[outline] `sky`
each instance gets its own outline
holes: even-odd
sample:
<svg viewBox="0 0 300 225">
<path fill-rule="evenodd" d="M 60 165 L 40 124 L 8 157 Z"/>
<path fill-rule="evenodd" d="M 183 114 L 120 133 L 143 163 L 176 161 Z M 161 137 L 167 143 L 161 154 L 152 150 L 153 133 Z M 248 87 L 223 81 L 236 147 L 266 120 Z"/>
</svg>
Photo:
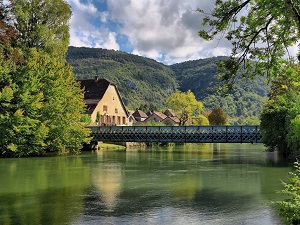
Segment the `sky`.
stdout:
<svg viewBox="0 0 300 225">
<path fill-rule="evenodd" d="M 205 41 L 198 36 L 198 31 L 202 29 L 202 16 L 196 9 L 200 8 L 208 12 L 212 10 L 214 1 L 210 0 L 67 0 L 71 7 L 72 11 L 72 17 L 70 21 L 70 46 L 112 49 L 147 57 L 169 65 L 185 61 L 224 55 L 230 55 L 231 51 L 231 44 L 226 40 L 221 38 L 211 41 Z"/>
</svg>

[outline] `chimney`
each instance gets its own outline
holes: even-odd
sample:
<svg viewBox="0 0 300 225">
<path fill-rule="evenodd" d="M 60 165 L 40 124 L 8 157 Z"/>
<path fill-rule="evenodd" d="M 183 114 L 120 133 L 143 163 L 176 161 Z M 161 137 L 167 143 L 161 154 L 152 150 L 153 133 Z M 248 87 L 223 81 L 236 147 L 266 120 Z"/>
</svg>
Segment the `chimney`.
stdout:
<svg viewBox="0 0 300 225">
<path fill-rule="evenodd" d="M 98 76 L 95 76 L 95 82 L 98 82 L 99 79 Z"/>
</svg>

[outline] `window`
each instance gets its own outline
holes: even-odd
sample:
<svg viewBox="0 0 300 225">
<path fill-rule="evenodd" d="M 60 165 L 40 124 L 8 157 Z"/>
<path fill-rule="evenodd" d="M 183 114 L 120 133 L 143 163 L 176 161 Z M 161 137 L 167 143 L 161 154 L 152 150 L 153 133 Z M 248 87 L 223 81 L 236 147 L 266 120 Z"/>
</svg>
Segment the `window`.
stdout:
<svg viewBox="0 0 300 225">
<path fill-rule="evenodd" d="M 103 105 L 103 111 L 106 112 L 107 112 L 107 106 L 105 105 Z"/>
<path fill-rule="evenodd" d="M 118 109 L 116 107 L 115 109 L 115 113 L 118 113 Z"/>
</svg>

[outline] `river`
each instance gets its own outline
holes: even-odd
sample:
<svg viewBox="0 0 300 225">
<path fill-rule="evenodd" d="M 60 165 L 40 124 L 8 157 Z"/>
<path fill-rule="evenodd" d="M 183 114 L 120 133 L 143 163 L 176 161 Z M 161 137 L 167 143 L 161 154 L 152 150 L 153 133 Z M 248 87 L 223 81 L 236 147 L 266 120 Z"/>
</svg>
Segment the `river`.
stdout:
<svg viewBox="0 0 300 225">
<path fill-rule="evenodd" d="M 116 224 L 133 225 L 148 224 L 152 225 L 167 224 L 173 225 L 188 224 L 223 225 L 276 225 L 283 224 L 272 207 L 271 202 L 282 198 L 275 192 L 282 189 L 281 179 L 286 181 L 292 168 L 290 164 L 280 158 L 274 153 L 266 153 L 262 144 L 188 144 L 164 147 L 154 147 L 142 150 L 110 151 L 101 150 L 92 152 L 84 152 L 79 155 L 27 158 L 16 158 L 0 159 L 0 225 L 65 225 Z"/>
</svg>

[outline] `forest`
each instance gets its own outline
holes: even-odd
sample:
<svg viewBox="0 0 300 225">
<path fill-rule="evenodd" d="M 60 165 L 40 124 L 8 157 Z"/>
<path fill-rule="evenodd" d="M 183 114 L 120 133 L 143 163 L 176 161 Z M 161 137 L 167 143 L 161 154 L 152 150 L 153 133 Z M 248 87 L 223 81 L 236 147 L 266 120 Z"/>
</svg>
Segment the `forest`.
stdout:
<svg viewBox="0 0 300 225">
<path fill-rule="evenodd" d="M 147 111 L 153 109 L 158 110 L 162 110 L 166 108 L 166 99 L 178 89 L 183 92 L 190 90 L 195 94 L 197 100 L 202 102 L 204 106 L 203 110 L 210 110 L 219 106 L 223 108 L 225 112 L 229 117 L 230 124 L 248 125 L 259 124 L 259 116 L 267 96 L 269 90 L 269 86 L 266 82 L 264 77 L 258 77 L 252 80 L 245 81 L 241 78 L 237 78 L 233 90 L 227 93 L 223 93 L 217 92 L 217 88 L 223 84 L 218 78 L 217 66 L 219 62 L 228 59 L 225 57 L 217 57 L 184 62 L 172 65 L 165 65 L 156 61 L 155 60 L 119 51 L 96 48 L 76 47 L 69 47 L 67 56 L 67 60 L 73 67 L 73 71 L 78 79 L 90 79 L 96 76 L 105 78 L 116 84 L 128 109 L 134 109 L 138 108 Z"/>
</svg>

